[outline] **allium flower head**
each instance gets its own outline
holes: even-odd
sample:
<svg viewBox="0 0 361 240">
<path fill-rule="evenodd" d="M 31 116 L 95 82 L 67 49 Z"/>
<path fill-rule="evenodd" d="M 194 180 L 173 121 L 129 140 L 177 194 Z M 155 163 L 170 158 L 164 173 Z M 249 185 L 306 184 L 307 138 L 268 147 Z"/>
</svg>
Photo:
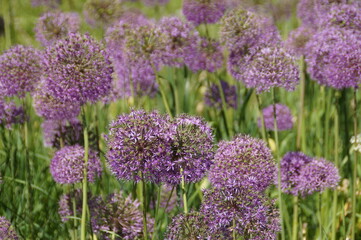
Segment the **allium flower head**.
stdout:
<svg viewBox="0 0 361 240">
<path fill-rule="evenodd" d="M 213 107 L 220 109 L 222 108 L 222 101 L 220 89 L 218 85 L 219 84 L 212 84 L 207 90 L 204 97 L 205 101 L 205 102 L 208 106 Z M 227 107 L 236 108 L 237 108 L 237 103 L 238 99 L 237 94 L 237 87 L 229 84 L 225 81 L 221 80 L 221 86 Z"/>
<path fill-rule="evenodd" d="M 170 125 L 171 149 L 171 160 L 165 163 L 165 170 L 161 169 L 159 175 L 163 175 L 161 181 L 174 185 L 180 184 L 183 174 L 185 182 L 196 182 L 202 179 L 210 167 L 214 156 L 214 139 L 212 130 L 204 120 L 200 118 L 185 115 L 181 115 L 173 120 L 171 127 Z M 181 168 L 183 171 L 181 174 Z"/>
<path fill-rule="evenodd" d="M 166 234 L 165 240 L 182 240 L 205 239 L 209 239 L 210 235 L 209 228 L 205 220 L 204 215 L 198 212 L 193 211 L 186 214 L 179 214 L 173 218 L 171 223 L 168 227 Z"/>
<path fill-rule="evenodd" d="M 306 59 L 311 77 L 321 84 L 338 89 L 353 87 L 357 87 L 361 82 L 361 39 L 359 34 L 355 34 L 354 31 L 337 27 L 331 27 L 320 31 L 314 35 L 312 39 L 307 43 L 306 48 L 308 48 Z"/>
<path fill-rule="evenodd" d="M 111 75 L 113 71 L 109 58 L 105 50 L 101 44 L 97 42 L 88 35 L 82 35 L 75 33 L 70 33 L 67 38 L 57 41 L 55 45 L 48 47 L 43 57 L 44 71 L 44 75 L 46 83 L 46 91 L 55 98 L 64 101 L 76 101 L 83 104 L 89 101 L 96 101 L 110 92 L 112 79 Z"/>
<path fill-rule="evenodd" d="M 69 146 L 79 144 L 83 144 L 83 127 L 79 120 L 75 118 L 76 119 L 62 120 L 45 120 L 41 126 L 43 130 L 44 145 L 47 147 L 52 147 L 60 149 L 62 144 L 65 146 Z"/>
<path fill-rule="evenodd" d="M 361 6 L 359 6 L 355 3 L 356 4 L 345 4 L 333 5 L 328 13 L 322 20 L 321 26 L 325 26 L 330 27 L 335 26 L 352 30 L 361 31 Z"/>
<path fill-rule="evenodd" d="M 11 225 L 11 223 L 4 217 L 0 217 L 0 239 L 8 240 L 6 239 L 13 240 L 17 240 L 19 239 L 16 232 Z"/>
<path fill-rule="evenodd" d="M 323 159 L 315 159 L 303 167 L 301 169 L 297 179 L 298 185 L 297 187 L 298 193 L 302 195 L 302 196 L 311 194 L 315 192 L 322 192 L 328 188 L 335 188 L 340 180 L 340 176 L 337 167 L 332 163 Z"/>
<path fill-rule="evenodd" d="M 133 240 L 142 237 L 143 223 L 142 213 L 139 208 L 140 204 L 139 200 L 133 200 L 130 196 L 124 197 L 122 192 L 121 192 L 110 195 L 105 201 L 99 197 L 89 202 L 92 218 L 91 223 L 94 231 L 104 239 L 110 239 L 111 234 L 104 231 L 108 231 L 114 232 L 120 237 L 114 238 L 116 239 Z M 154 223 L 153 219 L 148 218 L 149 223 L 148 232 L 152 232 L 152 223 Z"/>
<path fill-rule="evenodd" d="M 164 5 L 168 3 L 170 1 L 168 0 L 144 0 L 145 5 L 150 6 Z"/>
<path fill-rule="evenodd" d="M 32 48 L 18 45 L 9 49 L 3 53 L 0 57 L 0 92 L 4 95 L 9 97 L 14 96 L 25 97 L 26 92 L 30 92 L 34 90 L 35 86 L 39 80 L 42 73 L 40 63 L 40 55 L 39 51 Z"/>
<path fill-rule="evenodd" d="M 106 137 L 108 148 L 107 158 L 109 167 L 115 176 L 119 179 L 132 180 L 137 181 L 142 180 L 139 174 L 143 175 L 143 179 L 158 182 L 160 175 L 154 174 L 164 167 L 165 162 L 169 161 L 171 153 L 170 143 L 167 137 L 169 126 L 169 118 L 156 112 L 152 112 L 148 113 L 142 110 L 134 110 L 129 114 L 120 115 L 117 120 L 113 121 L 110 125 L 109 133 Z"/>
<path fill-rule="evenodd" d="M 219 147 L 214 157 L 213 164 L 209 172 L 209 179 L 214 187 L 221 189 L 223 188 L 232 189 L 251 189 L 254 191 L 263 191 L 274 182 L 276 167 L 270 150 L 266 145 L 264 141 L 247 136 L 236 136 L 232 141 L 222 141 L 219 143 Z"/>
<path fill-rule="evenodd" d="M 292 128 L 293 126 L 292 115 L 290 109 L 285 105 L 280 104 L 276 104 L 276 114 L 277 128 L 279 131 L 288 130 Z M 266 129 L 269 130 L 274 130 L 274 107 L 275 106 L 271 105 L 263 109 L 263 113 L 265 124 Z M 260 128 L 261 126 L 261 121 L 259 118 L 258 125 Z"/>
<path fill-rule="evenodd" d="M 60 199 L 59 201 L 59 205 L 58 212 L 61 218 L 62 222 L 66 222 L 69 221 L 69 216 L 74 216 L 73 203 L 74 200 L 75 202 L 75 206 L 76 214 L 79 218 L 81 216 L 82 208 L 82 192 L 80 189 L 76 189 L 76 190 L 71 192 L 67 194 L 63 194 Z M 88 199 L 90 199 L 90 195 L 89 194 Z"/>
<path fill-rule="evenodd" d="M 214 72 L 219 69 L 223 67 L 223 54 L 222 49 L 220 45 L 217 41 L 204 38 L 202 38 L 198 41 L 186 48 L 185 57 L 185 64 L 193 71 L 206 70 L 210 72 Z"/>
<path fill-rule="evenodd" d="M 242 236 L 248 239 L 260 240 L 262 239 L 275 240 L 280 229 L 279 214 L 273 202 L 269 200 L 264 196 L 247 190 L 229 192 L 228 190 L 212 189 L 205 191 L 202 205 L 200 211 L 204 214 L 211 233 L 223 232 L 224 235 L 229 237 L 225 239 L 232 239 L 232 232 L 234 228 L 238 236 Z"/>
<path fill-rule="evenodd" d="M 175 17 L 165 17 L 160 20 L 159 25 L 161 31 L 167 35 L 167 40 L 166 45 L 165 56 L 163 62 L 164 65 L 180 67 L 184 64 L 184 59 L 186 56 L 185 52 L 186 48 L 197 42 L 199 38 L 198 33 L 191 24 L 183 21 L 179 18 Z"/>
<path fill-rule="evenodd" d="M 273 87 L 280 87 L 284 88 L 288 91 L 294 90 L 299 81 L 299 71 L 294 58 L 282 48 L 278 47 L 268 47 L 260 50 L 253 58 L 248 68 L 244 74 L 244 78 L 243 80 L 246 86 L 250 88 L 255 88 L 258 93 L 269 91 Z"/>
<path fill-rule="evenodd" d="M 36 32 L 36 36 L 37 40 L 41 42 L 44 46 L 48 46 L 54 43 L 54 42 L 67 36 L 69 32 L 78 32 L 80 25 L 80 19 L 77 13 L 65 13 L 58 11 L 53 12 L 47 12 L 41 16 L 38 20 L 35 30 Z"/>
<path fill-rule="evenodd" d="M 112 23 L 116 20 L 120 18 L 125 11 L 123 4 L 124 0 L 89 0 L 84 4 L 83 13 L 88 24 L 93 25 L 91 26 L 102 25 L 108 25 Z"/>
<path fill-rule="evenodd" d="M 304 25 L 303 25 L 289 33 L 289 37 L 285 43 L 286 48 L 291 52 L 297 56 L 306 55 L 307 50 L 306 45 L 307 43 L 312 37 L 315 33 L 315 29 Z"/>
<path fill-rule="evenodd" d="M 33 105 L 37 114 L 42 117 L 48 120 L 58 120 L 71 119 L 75 118 L 79 115 L 81 106 L 80 106 L 79 102 L 76 102 L 68 100 L 62 101 L 58 99 L 53 97 L 48 93 L 45 90 L 42 86 L 39 86 L 33 97 Z"/>
<path fill-rule="evenodd" d="M 216 23 L 223 15 L 226 10 L 226 5 L 223 1 L 219 0 L 184 0 L 183 3 L 183 13 L 187 19 L 189 21 L 195 24 L 195 25 Z"/>
<path fill-rule="evenodd" d="M 66 146 L 56 152 L 54 156 L 50 165 L 50 171 L 55 181 L 61 184 L 71 184 L 80 182 L 83 180 L 84 160 L 84 155 L 85 153 L 84 148 L 78 145 L 73 146 Z M 101 175 L 102 169 L 100 160 L 96 153 L 90 150 L 89 155 L 87 166 L 87 174 L 89 182 L 94 182 L 96 177 Z"/>
</svg>

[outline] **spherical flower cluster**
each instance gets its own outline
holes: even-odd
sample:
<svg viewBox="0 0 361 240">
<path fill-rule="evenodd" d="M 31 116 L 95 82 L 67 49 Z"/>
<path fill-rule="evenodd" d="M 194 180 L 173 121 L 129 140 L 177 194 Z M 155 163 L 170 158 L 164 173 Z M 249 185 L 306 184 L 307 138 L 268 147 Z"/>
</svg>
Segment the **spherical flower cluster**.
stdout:
<svg viewBox="0 0 361 240">
<path fill-rule="evenodd" d="M 214 139 L 212 130 L 204 120 L 200 118 L 184 115 L 182 115 L 174 119 L 170 127 L 171 159 L 165 163 L 164 167 L 159 174 L 162 175 L 162 182 L 165 182 L 174 185 L 180 184 L 183 175 L 185 182 L 196 182 L 202 179 L 210 167 L 214 156 Z"/>
<path fill-rule="evenodd" d="M 179 18 L 175 17 L 165 17 L 160 20 L 159 25 L 161 31 L 167 35 L 166 49 L 164 55 L 163 64 L 168 66 L 181 67 L 184 63 L 184 58 L 188 55 L 185 53 L 185 49 L 195 43 L 199 40 L 198 32 L 188 23 L 183 21 Z"/>
<path fill-rule="evenodd" d="M 158 182 L 160 177 L 156 172 L 163 168 L 165 162 L 169 161 L 171 155 L 169 138 L 167 137 L 169 126 L 169 119 L 157 112 L 152 112 L 148 113 L 142 110 L 133 111 L 129 114 L 120 115 L 117 120 L 113 121 L 110 125 L 110 132 L 106 137 L 106 141 L 108 145 L 108 149 L 107 158 L 109 167 L 115 176 L 119 179 L 131 180 L 138 181 L 143 179 Z"/>
<path fill-rule="evenodd" d="M 323 159 L 314 159 L 302 153 L 298 152 L 290 152 L 285 155 L 281 162 L 281 187 L 284 192 L 292 194 L 296 196 L 299 195 L 303 196 L 311 194 L 314 192 L 321 192 L 328 188 L 332 188 L 336 187 L 340 179 L 338 171 L 334 164 Z"/>
<path fill-rule="evenodd" d="M 35 93 L 33 97 L 33 105 L 37 114 L 42 117 L 48 120 L 58 120 L 71 119 L 75 118 L 79 115 L 81 106 L 80 106 L 79 102 L 76 102 L 68 100 L 62 101 L 56 98 L 55 98 L 45 91 L 45 89 L 40 86 Z"/>
<path fill-rule="evenodd" d="M 16 232 L 11 225 L 11 223 L 4 217 L 0 217 L 0 239 L 2 239 L 7 240 L 5 239 L 17 240 L 19 239 Z"/>
<path fill-rule="evenodd" d="M 361 38 L 351 30 L 346 29 L 342 29 L 338 27 L 331 27 L 318 32 L 313 37 L 305 46 L 309 49 L 306 56 L 306 60 L 311 77 L 321 84 L 338 89 L 353 87 L 357 87 L 361 82 Z"/>
<path fill-rule="evenodd" d="M 148 6 L 152 6 L 163 5 L 167 4 L 169 1 L 170 0 L 144 0 L 144 4 Z"/>
<path fill-rule="evenodd" d="M 83 172 L 85 164 L 84 161 L 84 155 L 85 153 L 84 148 L 78 145 L 73 146 L 66 146 L 56 152 L 51 162 L 50 167 L 50 171 L 55 181 L 61 184 L 71 184 L 81 182 L 83 179 Z M 96 153 L 90 150 L 89 153 L 87 167 L 87 174 L 89 182 L 94 182 L 96 177 L 101 175 L 102 169 L 100 160 Z"/>
<path fill-rule="evenodd" d="M 83 145 L 83 127 L 79 120 L 75 118 L 76 119 L 62 120 L 45 120 L 41 126 L 43 130 L 44 145 L 47 147 L 51 147 L 55 148 L 60 149 L 62 145 L 69 146 L 78 144 Z"/>
<path fill-rule="evenodd" d="M 208 106 L 213 107 L 220 109 L 222 108 L 222 100 L 221 95 L 220 88 L 218 84 L 212 84 L 208 89 L 204 96 L 205 102 Z M 226 106 L 229 107 L 233 108 L 237 108 L 237 103 L 238 99 L 237 94 L 237 90 L 236 86 L 233 86 L 229 84 L 225 81 L 221 80 L 221 86 L 225 100 Z"/>
<path fill-rule="evenodd" d="M 247 136 L 236 136 L 232 141 L 222 141 L 219 143 L 219 147 L 214 157 L 213 164 L 209 172 L 209 179 L 214 187 L 221 189 L 223 188 L 232 189 L 253 189 L 251 190 L 261 192 L 263 191 L 274 182 L 276 169 L 274 161 L 270 150 L 266 145 L 264 141 Z"/>
<path fill-rule="evenodd" d="M 31 0 L 31 3 L 33 7 L 42 6 L 46 6 L 51 8 L 55 8 L 59 6 L 60 2 L 60 0 Z"/>
<path fill-rule="evenodd" d="M 82 35 L 75 33 L 70 33 L 67 38 L 57 41 L 55 45 L 47 49 L 43 57 L 44 71 L 45 87 L 51 96 L 61 101 L 76 101 L 83 104 L 89 101 L 96 101 L 110 92 L 113 72 L 108 55 L 101 44 L 97 42 L 88 35 Z"/>
<path fill-rule="evenodd" d="M 307 50 L 306 45 L 307 43 L 312 37 L 315 33 L 315 31 L 313 28 L 303 25 L 289 33 L 289 37 L 285 43 L 286 48 L 291 52 L 297 56 L 306 55 Z"/>
<path fill-rule="evenodd" d="M 288 53 L 283 49 L 279 47 L 271 47 L 269 48 L 263 48 L 255 55 L 250 63 L 250 65 L 244 74 L 243 80 L 246 86 L 250 88 L 255 88 L 258 93 L 269 91 L 273 87 L 280 87 L 284 88 L 289 91 L 294 90 L 299 81 L 299 70 L 294 58 Z"/>
<path fill-rule="evenodd" d="M 19 106 L 19 107 L 14 104 L 16 103 L 10 102 L 5 102 L 2 100 L 0 100 L 0 124 L 2 124 L 8 128 L 9 128 L 14 124 L 21 124 L 25 122 L 23 121 L 26 121 L 25 111 L 24 111 L 23 107 Z"/>
<path fill-rule="evenodd" d="M 76 189 L 76 190 L 71 192 L 67 194 L 63 194 L 60 199 L 59 201 L 59 205 L 58 212 L 61 218 L 62 222 L 65 222 L 69 221 L 69 217 L 71 216 L 75 217 L 74 214 L 74 201 L 75 203 L 76 216 L 80 217 L 81 216 L 82 208 L 82 192 L 80 189 Z M 90 199 L 90 195 L 89 194 L 88 199 Z"/>
<path fill-rule="evenodd" d="M 361 8 L 354 3 L 355 4 L 345 4 L 333 5 L 328 13 L 322 20 L 321 25 L 326 27 L 330 27 L 335 26 L 348 29 L 359 31 L 361 31 Z"/>
<path fill-rule="evenodd" d="M 41 60 L 39 51 L 32 48 L 18 45 L 9 49 L 3 53 L 0 57 L 0 94 L 7 96 L 14 96 L 25 97 L 26 92 L 30 92 L 34 90 L 35 86 L 39 80 L 42 72 L 41 70 L 40 61 Z"/>
<path fill-rule="evenodd" d="M 101 239 L 108 239 L 112 234 L 105 231 L 115 232 L 118 236 L 116 239 L 130 240 L 139 238 L 142 236 L 143 222 L 142 213 L 139 209 L 140 203 L 138 200 L 133 200 L 130 196 L 124 197 L 122 191 L 109 196 L 105 201 L 99 197 L 89 202 L 90 210 L 92 217 L 91 222 L 93 231 L 102 237 Z M 148 223 L 148 232 L 151 233 L 152 229 L 153 219 L 147 217 Z"/>
<path fill-rule="evenodd" d="M 166 235 L 165 240 L 182 240 L 205 239 L 209 239 L 210 235 L 209 228 L 206 223 L 204 215 L 198 212 L 193 211 L 186 214 L 180 214 L 174 217 L 172 221 L 168 227 Z M 221 238 L 216 238 L 219 239 Z"/>
<path fill-rule="evenodd" d="M 201 70 L 206 70 L 210 72 L 214 72 L 219 69 L 222 68 L 224 59 L 222 49 L 220 45 L 217 41 L 204 38 L 197 42 L 188 46 L 185 52 L 185 63 L 191 70 L 195 72 Z"/>
<path fill-rule="evenodd" d="M 281 104 L 277 104 L 275 105 L 276 109 L 276 114 L 277 130 L 282 131 L 291 129 L 293 126 L 292 115 L 290 109 L 286 106 Z M 265 126 L 267 130 L 274 130 L 274 107 L 275 106 L 271 105 L 267 107 L 262 110 L 265 123 Z M 258 125 L 260 128 L 262 125 L 261 121 L 259 118 Z"/>
<path fill-rule="evenodd" d="M 220 189 L 211 189 L 205 191 L 202 205 L 200 210 L 204 215 L 210 229 L 210 232 L 221 232 L 225 235 L 229 237 L 225 239 L 232 239 L 232 232 L 235 231 L 238 236 L 242 236 L 248 239 L 276 239 L 279 229 L 280 231 L 279 214 L 273 202 L 269 200 L 264 196 L 245 189 L 238 191 L 224 191 Z"/>
<path fill-rule="evenodd" d="M 189 21 L 195 24 L 195 25 L 216 23 L 223 15 L 226 10 L 226 5 L 222 2 L 224 1 L 216 0 L 184 0 L 183 3 L 183 13 L 187 19 Z"/>
<path fill-rule="evenodd" d="M 119 19 L 125 11 L 123 4 L 124 0 L 88 0 L 84 5 L 83 9 L 83 13 L 88 24 L 93 25 L 91 26 L 104 25 L 108 25 Z"/>
<path fill-rule="evenodd" d="M 54 12 L 47 12 L 39 18 L 35 29 L 36 33 L 36 37 L 38 41 L 42 43 L 43 46 L 48 46 L 53 44 L 54 42 L 67 36 L 69 32 L 78 32 L 80 25 L 80 19 L 77 13 L 65 13 L 58 11 Z"/>
</svg>

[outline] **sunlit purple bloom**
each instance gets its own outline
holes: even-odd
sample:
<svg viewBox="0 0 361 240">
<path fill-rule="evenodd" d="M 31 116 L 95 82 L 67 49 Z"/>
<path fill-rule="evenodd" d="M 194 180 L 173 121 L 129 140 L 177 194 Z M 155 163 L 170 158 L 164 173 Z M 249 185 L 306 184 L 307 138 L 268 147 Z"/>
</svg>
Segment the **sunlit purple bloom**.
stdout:
<svg viewBox="0 0 361 240">
<path fill-rule="evenodd" d="M 331 27 L 320 31 L 314 35 L 312 39 L 308 42 L 306 46 L 308 49 L 306 57 L 306 61 L 308 65 L 308 70 L 312 78 L 320 83 L 320 84 L 339 89 L 353 87 L 357 87 L 361 82 L 361 39 L 359 34 L 354 33 L 354 31 L 337 27 Z"/>
<path fill-rule="evenodd" d="M 24 97 L 27 92 L 32 92 L 40 78 L 42 72 L 40 64 L 40 52 L 30 47 L 20 46 L 22 45 L 17 45 L 5 51 L 0 57 L 0 94 L 7 96 L 15 96 Z"/>
<path fill-rule="evenodd" d="M 209 172 L 209 179 L 213 186 L 220 189 L 226 188 L 229 189 L 253 189 L 253 191 L 263 191 L 273 183 L 274 181 L 276 169 L 275 164 L 270 149 L 268 148 L 263 140 L 241 135 L 236 137 L 231 141 L 222 141 L 219 143 L 219 147 L 214 157 L 213 164 Z"/>
<path fill-rule="evenodd" d="M 159 182 L 159 178 L 165 173 L 157 174 L 163 168 L 166 162 L 170 161 L 171 153 L 171 148 L 168 135 L 169 133 L 169 118 L 156 112 L 152 112 L 148 113 L 142 110 L 133 111 L 129 114 L 124 114 L 119 116 L 117 120 L 113 121 L 110 125 L 109 129 L 109 133 L 106 137 L 106 141 L 108 146 L 108 151 L 106 156 L 108 161 L 108 165 L 113 174 L 119 179 L 139 181 L 143 179 L 155 182 Z"/>
<path fill-rule="evenodd" d="M 191 70 L 195 72 L 201 70 L 206 70 L 210 72 L 214 72 L 222 67 L 224 58 L 223 57 L 222 47 L 220 45 L 217 41 L 204 38 L 203 38 L 193 44 L 189 45 L 186 49 L 185 54 L 185 63 Z"/>
<path fill-rule="evenodd" d="M 171 157 L 164 165 L 159 174 L 162 176 L 162 182 L 165 182 L 174 185 L 180 184 L 183 175 L 185 182 L 197 182 L 203 178 L 210 167 L 214 156 L 214 139 L 212 130 L 209 126 L 203 119 L 196 117 L 184 115 L 181 115 L 174 119 L 169 130 L 171 149 Z"/>
<path fill-rule="evenodd" d="M 47 12 L 41 16 L 38 20 L 35 30 L 36 32 L 36 36 L 37 40 L 41 42 L 43 46 L 48 46 L 52 44 L 58 40 L 68 36 L 68 33 L 73 32 L 78 32 L 80 25 L 80 19 L 77 13 L 65 13 L 58 11 L 54 12 Z"/>
<path fill-rule="evenodd" d="M 66 146 L 56 152 L 51 162 L 50 167 L 50 171 L 55 181 L 61 184 L 71 184 L 81 182 L 83 179 L 83 172 L 85 164 L 84 161 L 84 155 L 85 153 L 84 148 L 78 145 L 73 146 Z M 90 150 L 88 159 L 87 168 L 87 176 L 89 182 L 94 182 L 96 177 L 98 177 L 101 175 L 102 169 L 100 160 L 96 153 Z"/>
<path fill-rule="evenodd" d="M 205 101 L 205 103 L 209 106 L 214 107 L 220 109 L 222 108 L 222 100 L 221 95 L 220 88 L 218 84 L 212 84 L 207 90 L 204 97 Z M 237 103 L 238 99 L 237 94 L 237 90 L 236 86 L 228 84 L 226 81 L 221 80 L 221 86 L 225 100 L 226 107 L 237 108 Z"/>
<path fill-rule="evenodd" d="M 353 4 L 345 4 L 333 5 L 330 9 L 327 15 L 323 18 L 322 19 L 321 25 L 324 27 L 330 27 L 335 26 L 352 30 L 361 31 L 361 5 L 359 6 L 355 3 Z"/>
<path fill-rule="evenodd" d="M 85 17 L 87 23 L 93 26 L 102 25 L 108 25 L 119 19 L 125 11 L 125 9 L 123 5 L 124 0 L 88 0 L 84 5 L 83 9 L 83 13 Z"/>
<path fill-rule="evenodd" d="M 273 87 L 279 87 L 284 88 L 288 91 L 293 91 L 298 83 L 299 81 L 299 70 L 294 58 L 282 48 L 278 47 L 269 47 L 261 49 L 258 53 L 257 52 L 254 56 L 244 75 L 243 81 L 248 88 L 255 88 L 258 93 L 269 91 Z"/>
<path fill-rule="evenodd" d="M 276 239 L 280 229 L 279 214 L 273 201 L 269 200 L 264 196 L 249 190 L 232 191 L 216 189 L 205 190 L 202 206 L 200 211 L 204 214 L 210 228 L 210 232 L 223 232 L 228 238 L 226 239 L 232 239 L 232 233 L 234 229 L 238 236 L 244 237 L 248 239 L 261 240 L 266 240 Z"/>
<path fill-rule="evenodd" d="M 189 21 L 194 23 L 195 25 L 204 24 L 216 23 L 223 15 L 226 9 L 226 5 L 222 1 L 218 0 L 184 0 L 183 3 L 183 13 L 187 19 Z"/>
<path fill-rule="evenodd" d="M 83 144 L 83 129 L 82 125 L 78 119 L 70 119 L 68 120 L 65 119 L 61 120 L 45 120 L 41 126 L 43 130 L 44 145 L 47 147 L 53 147 L 59 149 L 61 148 L 61 145 L 68 146 L 79 144 Z"/>
<path fill-rule="evenodd" d="M 282 131 L 291 129 L 293 126 L 292 115 L 290 109 L 285 105 L 280 104 L 276 104 L 276 112 L 277 130 Z M 275 106 L 271 105 L 262 110 L 265 123 L 265 126 L 267 130 L 274 130 L 274 107 Z M 261 126 L 261 122 L 259 118 L 258 125 L 260 128 Z"/>
<path fill-rule="evenodd" d="M 61 101 L 75 101 L 83 104 L 89 101 L 95 102 L 110 92 L 113 72 L 108 55 L 102 45 L 93 39 L 88 35 L 82 35 L 71 32 L 67 38 L 57 41 L 55 45 L 47 48 L 43 58 L 45 86 L 44 86 L 51 96 Z"/>
<path fill-rule="evenodd" d="M 13 227 L 12 227 L 10 222 L 4 217 L 0 217 L 0 239 L 8 240 L 6 239 L 13 240 L 17 240 L 19 239 L 17 234 Z"/>
<path fill-rule="evenodd" d="M 289 33 L 289 37 L 285 43 L 285 47 L 291 52 L 297 56 L 306 55 L 307 50 L 306 45 L 307 43 L 312 37 L 315 33 L 315 29 L 304 25 L 303 25 Z"/>
</svg>

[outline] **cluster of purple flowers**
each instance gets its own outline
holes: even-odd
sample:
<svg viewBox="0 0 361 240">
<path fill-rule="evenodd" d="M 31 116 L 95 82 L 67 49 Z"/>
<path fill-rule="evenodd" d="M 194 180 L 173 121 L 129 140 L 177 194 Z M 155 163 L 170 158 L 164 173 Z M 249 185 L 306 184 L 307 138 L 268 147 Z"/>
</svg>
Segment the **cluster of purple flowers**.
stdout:
<svg viewBox="0 0 361 240">
<path fill-rule="evenodd" d="M 106 138 L 108 149 L 107 157 L 109 166 L 115 176 L 119 179 L 133 180 L 135 181 L 146 180 L 158 183 L 165 182 L 174 185 L 179 184 L 183 176 L 186 182 L 195 182 L 201 180 L 209 168 L 214 155 L 213 138 L 212 131 L 202 119 L 190 116 L 182 115 L 172 120 L 167 116 L 154 112 L 148 113 L 142 110 L 138 110 L 121 116 L 110 124 L 110 132 Z"/>
<path fill-rule="evenodd" d="M 19 107 L 14 104 L 16 103 L 10 102 L 6 102 L 0 99 L 0 124 L 5 126 L 9 128 L 14 124 L 22 124 L 26 119 L 25 113 L 23 107 Z"/>
<path fill-rule="evenodd" d="M 205 100 L 205 103 L 209 106 L 217 108 L 222 108 L 222 101 L 220 88 L 218 84 L 212 84 L 208 89 L 204 96 Z M 220 82 L 223 93 L 227 107 L 236 108 L 237 108 L 237 103 L 238 99 L 237 94 L 237 90 L 236 86 L 233 86 L 229 84 L 225 81 L 221 80 L 221 82 Z"/>
<path fill-rule="evenodd" d="M 334 164 L 323 159 L 315 159 L 308 156 L 300 152 L 288 152 L 283 158 L 281 162 L 281 187 L 284 192 L 295 195 L 295 196 L 299 195 L 304 196 L 309 195 L 315 192 L 321 192 L 328 188 L 335 188 L 339 182 L 340 178 L 338 171 Z"/>
<path fill-rule="evenodd" d="M 19 238 L 17 234 L 11 225 L 11 223 L 4 217 L 0 217 L 0 239 L 4 239 L 18 240 Z"/>
<path fill-rule="evenodd" d="M 226 5 L 222 2 L 224 1 L 216 0 L 184 0 L 183 3 L 183 13 L 187 19 L 189 21 L 195 24 L 195 25 L 215 23 L 221 18 L 226 10 Z"/>
<path fill-rule="evenodd" d="M 291 129 L 293 126 L 292 115 L 290 110 L 287 106 L 280 104 L 276 104 L 275 106 L 276 110 L 276 114 L 277 129 L 280 131 Z M 274 105 L 271 105 L 265 108 L 264 108 L 262 112 L 263 114 L 266 129 L 270 130 L 274 130 Z M 261 121 L 259 118 L 258 125 L 260 128 L 261 126 Z"/>
</svg>

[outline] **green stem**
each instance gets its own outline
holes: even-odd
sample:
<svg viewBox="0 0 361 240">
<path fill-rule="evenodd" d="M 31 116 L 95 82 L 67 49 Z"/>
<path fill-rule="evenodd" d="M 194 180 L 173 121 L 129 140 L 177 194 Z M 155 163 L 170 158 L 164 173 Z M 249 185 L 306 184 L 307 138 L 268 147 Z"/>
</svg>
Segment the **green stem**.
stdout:
<svg viewBox="0 0 361 240">
<path fill-rule="evenodd" d="M 301 149 L 302 134 L 303 126 L 304 109 L 305 91 L 305 66 L 304 57 L 302 57 L 301 60 L 301 67 L 300 72 L 301 70 L 300 77 L 300 103 L 298 120 L 297 133 L 296 145 L 297 151 L 300 151 Z"/>
<path fill-rule="evenodd" d="M 148 239 L 147 223 L 147 219 L 146 198 L 146 184 L 144 180 L 143 173 L 141 173 L 141 176 L 142 196 L 143 194 L 142 198 L 143 202 L 142 200 L 143 219 L 143 239 L 146 240 Z"/>
<path fill-rule="evenodd" d="M 225 116 L 224 122 L 225 120 L 227 131 L 230 139 L 234 134 L 233 127 L 233 123 L 232 118 L 230 115 L 230 111 L 228 111 L 226 102 L 224 94 L 224 91 L 221 84 L 221 79 L 217 77 L 217 85 L 220 92 L 221 99 L 222 103 L 222 110 L 224 113 L 224 118 Z"/>
<path fill-rule="evenodd" d="M 285 240 L 285 235 L 283 211 L 282 200 L 281 183 L 281 179 L 280 166 L 281 168 L 279 153 L 279 146 L 278 133 L 278 129 L 276 117 L 276 97 L 275 88 L 272 88 L 273 102 L 273 112 L 274 124 L 274 128 L 276 147 L 275 151 L 276 159 L 276 160 L 278 164 L 278 186 L 277 184 L 279 203 L 280 212 L 281 224 L 281 239 L 284 240 Z"/>
<path fill-rule="evenodd" d="M 155 214 L 154 229 L 153 235 L 152 236 L 152 240 L 154 240 L 156 236 L 157 230 L 157 223 L 159 218 L 158 214 L 159 216 L 159 210 L 160 206 L 161 196 L 162 187 L 161 185 L 159 186 L 158 187 L 157 202 Z"/>
<path fill-rule="evenodd" d="M 174 116 L 173 115 L 170 109 L 168 101 L 166 95 L 165 95 L 162 83 L 161 83 L 155 67 L 152 63 L 152 67 L 156 77 L 156 81 L 159 86 L 159 89 L 162 97 L 163 103 L 166 109 L 166 110 L 170 117 Z"/>
<path fill-rule="evenodd" d="M 82 209 L 81 228 L 81 240 L 85 240 L 86 239 L 87 217 L 87 170 L 88 158 L 89 146 L 88 131 L 87 126 L 85 123 L 84 130 L 84 146 L 85 150 L 84 159 L 83 181 L 83 186 L 82 190 L 83 192 Z"/>
<path fill-rule="evenodd" d="M 351 215 L 352 229 L 351 240 L 355 240 L 356 230 L 356 198 L 357 184 L 356 179 L 357 181 L 357 169 L 358 165 L 357 158 L 357 151 L 354 150 L 354 164 L 353 169 L 352 188 L 352 217 Z M 354 100 L 354 112 L 353 116 L 354 128 L 354 136 L 356 140 L 357 138 L 357 133 L 358 135 L 357 128 L 357 91 L 355 88 L 354 90 L 353 96 Z"/>
<path fill-rule="evenodd" d="M 332 234 L 331 238 L 332 240 L 336 240 L 337 226 L 337 206 L 338 194 L 337 187 L 333 192 L 333 213 L 332 230 Z M 338 147 L 339 141 L 339 125 L 338 112 L 336 109 L 335 118 L 335 124 L 334 133 L 335 137 L 334 146 L 335 166 L 338 167 L 339 163 L 338 155 L 339 153 Z"/>
<path fill-rule="evenodd" d="M 12 42 L 11 39 L 12 39 L 11 32 L 11 6 L 10 8 L 11 1 L 9 0 L 3 0 L 2 3 L 2 7 L 3 11 L 2 12 L 4 19 L 5 40 L 5 49 L 9 48 L 10 47 Z"/>
<path fill-rule="evenodd" d="M 294 196 L 293 201 L 294 206 L 293 207 L 293 223 L 292 240 L 297 240 L 298 238 L 298 196 Z"/>
<path fill-rule="evenodd" d="M 74 223 L 73 236 L 74 234 L 74 239 L 78 239 L 77 232 L 77 222 L 76 218 L 77 220 L 76 207 L 76 200 L 75 196 L 74 185 L 73 185 L 72 189 L 73 195 L 74 193 L 72 200 L 73 210 L 74 220 L 73 225 Z"/>
<path fill-rule="evenodd" d="M 259 97 L 259 95 L 257 94 L 255 94 L 256 96 L 257 103 L 260 116 L 261 120 L 261 129 L 262 139 L 268 144 L 267 134 L 266 133 L 265 122 L 263 112 L 261 108 L 261 103 Z"/>
<path fill-rule="evenodd" d="M 187 214 L 188 212 L 187 196 L 185 186 L 185 181 L 183 172 L 183 168 L 182 167 L 180 171 L 181 173 L 181 185 L 182 193 L 183 201 L 184 213 Z"/>
</svg>

